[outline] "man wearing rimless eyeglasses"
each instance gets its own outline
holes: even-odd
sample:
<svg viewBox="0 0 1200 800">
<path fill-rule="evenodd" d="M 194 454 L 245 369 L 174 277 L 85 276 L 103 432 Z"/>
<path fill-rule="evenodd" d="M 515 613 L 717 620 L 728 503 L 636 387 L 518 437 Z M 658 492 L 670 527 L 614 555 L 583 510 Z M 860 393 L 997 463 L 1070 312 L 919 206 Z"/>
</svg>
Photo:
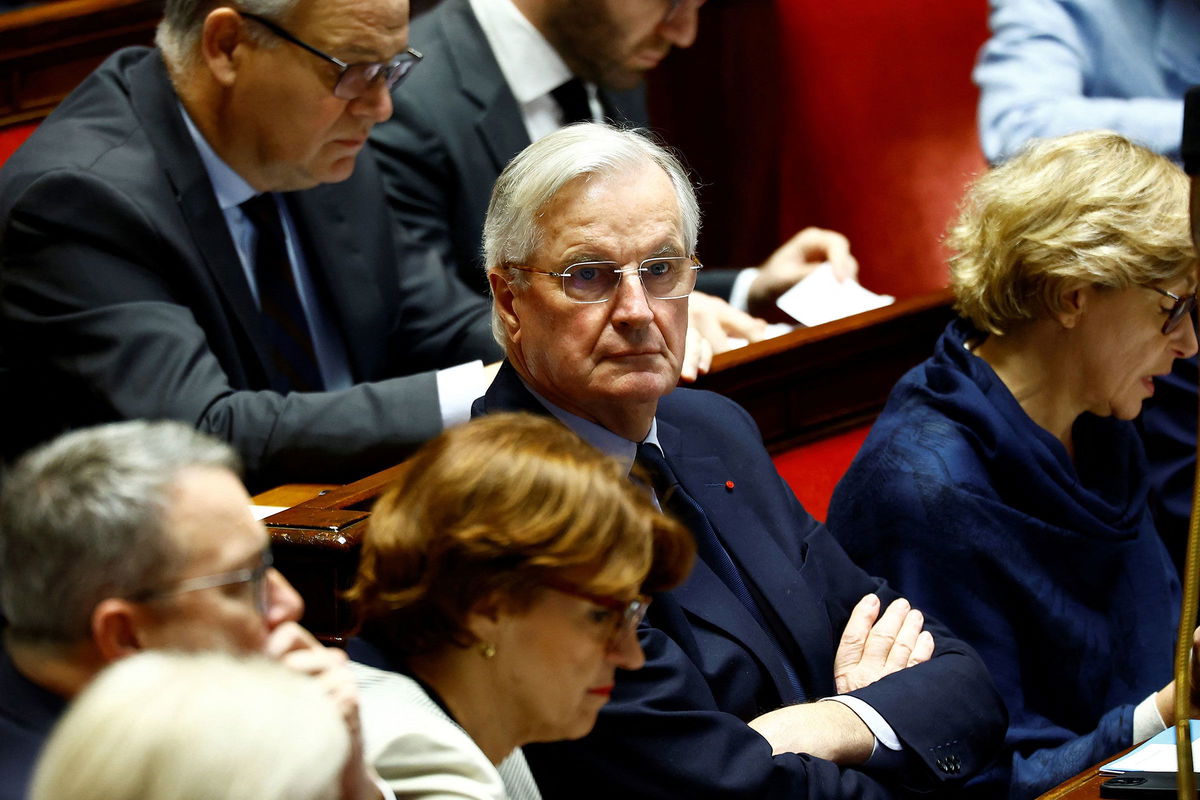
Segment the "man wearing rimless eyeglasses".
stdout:
<svg viewBox="0 0 1200 800">
<path fill-rule="evenodd" d="M 500 356 L 487 328 L 485 303 L 452 278 L 432 253 L 412 243 L 389 213 L 373 159 L 362 151 L 372 127 L 392 114 L 390 90 L 421 68 L 422 54 L 408 45 L 408 0 L 168 0 L 154 49 L 132 48 L 118 52 L 81 85 L 0 170 L 0 322 L 8 367 L 28 401 L 12 431 L 0 436 L 0 449 L 19 452 L 64 428 L 128 418 L 177 418 L 230 442 L 242 457 L 251 486 L 262 487 L 291 481 L 352 479 L 396 462 L 422 442 L 469 415 L 469 404 L 486 386 L 483 365 Z"/>
<path fill-rule="evenodd" d="M 284 577 L 270 566 L 267 533 L 251 514 L 250 500 L 236 474 L 237 458 L 227 446 L 178 423 L 136 421 L 74 431 L 27 455 L 11 469 L 0 495 L 0 608 L 8 622 L 0 657 L 0 800 L 19 800 L 45 738 L 66 704 L 106 665 L 146 650 L 220 651 L 238 655 L 264 655 L 320 680 L 335 699 L 357 738 L 358 694 L 343 652 L 323 647 L 298 624 L 303 602 Z M 345 776 L 343 800 L 366 800 L 380 795 L 360 757 Z"/>
<path fill-rule="evenodd" d="M 607 120 L 644 127 L 650 124 L 642 81 L 674 48 L 687 49 L 696 40 L 705 0 L 444 0 L 413 23 L 412 42 L 428 57 L 411 79 L 393 91 L 394 117 L 373 130 L 370 144 L 378 153 L 392 210 L 420 240 L 439 250 L 464 282 L 485 294 L 488 289 L 479 249 L 490 190 L 504 165 L 526 145 L 570 122 Z M 858 267 L 845 237 L 834 231 L 808 227 L 779 247 L 759 269 L 708 269 L 701 273 L 688 310 L 691 323 L 681 378 L 688 382 L 707 369 L 713 355 L 732 346 L 731 338 L 757 340 L 765 333 L 765 324 L 758 317 L 782 319 L 774 300 L 825 261 L 840 279 L 855 275 Z"/>
</svg>

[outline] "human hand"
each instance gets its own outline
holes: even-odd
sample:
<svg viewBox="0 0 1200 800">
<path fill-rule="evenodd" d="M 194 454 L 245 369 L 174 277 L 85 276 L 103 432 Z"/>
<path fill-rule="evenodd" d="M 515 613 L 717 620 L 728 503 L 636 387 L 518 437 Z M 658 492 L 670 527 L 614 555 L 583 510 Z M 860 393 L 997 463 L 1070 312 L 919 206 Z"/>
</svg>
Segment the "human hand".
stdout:
<svg viewBox="0 0 1200 800">
<path fill-rule="evenodd" d="M 771 321 L 789 321 L 774 303 L 780 296 L 823 263 L 829 262 L 838 280 L 857 277 L 858 263 L 851 253 L 848 239 L 843 234 L 820 228 L 810 227 L 802 230 L 777 249 L 761 267 L 758 275 L 751 284 L 747 304 L 751 313 Z"/>
<path fill-rule="evenodd" d="M 845 693 L 868 685 L 889 674 L 928 660 L 935 649 L 933 635 L 923 629 L 924 620 L 921 611 L 912 608 L 905 598 L 897 598 L 877 620 L 881 603 L 876 595 L 868 594 L 862 598 L 852 611 L 839 643 L 834 662 L 835 685 L 839 693 Z"/>
<path fill-rule="evenodd" d="M 710 368 L 713 355 L 731 349 L 730 337 L 739 338 L 752 342 L 761 340 L 766 333 L 767 323 L 734 308 L 721 298 L 699 292 L 693 292 L 688 299 L 689 320 L 681 379 L 686 382 L 691 382 Z"/>
<path fill-rule="evenodd" d="M 1191 711 L 1190 718 L 1200 717 L 1200 626 L 1193 633 L 1193 641 L 1190 665 L 1191 669 L 1190 686 L 1189 690 Z M 1167 726 L 1173 725 L 1176 720 L 1175 706 L 1176 696 L 1176 684 L 1173 680 L 1155 694 L 1156 707 L 1161 718 Z"/>
<path fill-rule="evenodd" d="M 375 800 L 382 797 L 375 780 L 374 770 L 365 761 L 360 718 L 357 682 L 348 667 L 348 657 L 343 650 L 323 646 L 305 629 L 296 622 L 286 622 L 276 627 L 268 637 L 265 649 L 266 655 L 292 670 L 312 677 L 321 684 L 339 712 L 350 737 L 351 749 L 342 773 L 340 797 L 352 800 Z"/>
<path fill-rule="evenodd" d="M 771 744 L 774 756 L 783 753 L 805 753 L 845 766 L 861 765 L 872 753 L 875 737 L 866 724 L 848 707 L 837 701 L 822 701 L 784 707 L 760 716 L 747 723 Z"/>
</svg>

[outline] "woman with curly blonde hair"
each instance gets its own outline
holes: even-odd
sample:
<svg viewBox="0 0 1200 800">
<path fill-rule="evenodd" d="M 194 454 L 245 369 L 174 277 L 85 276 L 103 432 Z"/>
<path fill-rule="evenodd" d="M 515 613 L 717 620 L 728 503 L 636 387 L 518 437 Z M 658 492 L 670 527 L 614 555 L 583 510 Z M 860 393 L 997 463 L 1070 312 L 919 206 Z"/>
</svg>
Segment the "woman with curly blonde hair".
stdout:
<svg viewBox="0 0 1200 800">
<path fill-rule="evenodd" d="M 1195 354 L 1196 256 L 1189 237 L 1188 181 L 1171 162 L 1111 132 L 1087 132 L 1039 142 L 974 182 L 948 238 L 952 282 L 961 319 L 949 324 L 932 357 L 902 378 L 832 500 L 828 526 L 866 570 L 881 576 L 975 647 L 988 665 L 1009 709 L 1008 756 L 972 783 L 981 796 L 1031 797 L 1173 722 L 1171 656 L 1179 603 L 1179 582 L 1148 510 L 1145 456 L 1131 421 L 1176 359 Z"/>
</svg>

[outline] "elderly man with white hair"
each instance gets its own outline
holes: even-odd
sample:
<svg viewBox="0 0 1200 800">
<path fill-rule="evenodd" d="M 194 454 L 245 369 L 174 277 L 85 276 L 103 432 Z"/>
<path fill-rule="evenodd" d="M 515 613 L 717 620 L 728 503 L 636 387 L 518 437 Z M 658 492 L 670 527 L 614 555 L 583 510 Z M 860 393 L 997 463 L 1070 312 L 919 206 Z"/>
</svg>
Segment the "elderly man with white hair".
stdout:
<svg viewBox="0 0 1200 800">
<path fill-rule="evenodd" d="M 983 767 L 1002 741 L 1006 714 L 983 665 L 971 649 L 852 563 L 822 525 L 806 513 L 774 468 L 752 420 L 736 403 L 707 392 L 676 388 L 688 315 L 688 299 L 700 266 L 695 250 L 699 218 L 693 190 L 677 159 L 641 134 L 588 123 L 562 129 L 531 145 L 509 164 L 495 186 L 485 228 L 485 258 L 493 293 L 493 328 L 508 357 L 474 414 L 517 409 L 552 415 L 593 445 L 650 473 L 657 501 L 687 524 L 696 537 L 700 559 L 684 585 L 655 598 L 639 636 L 647 658 L 644 670 L 622 673 L 593 733 L 579 742 L 532 746 L 525 751 L 545 797 L 678 797 L 733 796 L 884 797 L 894 789 L 952 787 Z"/>
</svg>

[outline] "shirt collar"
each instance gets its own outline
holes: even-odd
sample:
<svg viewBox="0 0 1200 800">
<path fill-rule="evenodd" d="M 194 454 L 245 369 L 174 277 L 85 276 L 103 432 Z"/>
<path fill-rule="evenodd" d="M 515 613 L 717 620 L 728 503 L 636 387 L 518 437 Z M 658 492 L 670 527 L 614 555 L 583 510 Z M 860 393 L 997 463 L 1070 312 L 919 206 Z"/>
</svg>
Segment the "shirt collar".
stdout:
<svg viewBox="0 0 1200 800">
<path fill-rule="evenodd" d="M 222 212 L 237 207 L 259 193 L 235 171 L 222 160 L 204 137 L 188 114 L 181 103 L 179 108 L 190 135 L 196 146 Z"/>
<path fill-rule="evenodd" d="M 554 416 L 564 425 L 589 444 L 618 461 L 627 472 L 631 469 L 636 458 L 638 444 L 616 434 L 598 424 L 580 417 L 557 406 L 540 395 L 522 378 L 522 382 L 532 395 Z M 657 419 L 654 418 L 644 442 L 651 444 L 663 451 L 657 436 Z"/>
<path fill-rule="evenodd" d="M 519 104 L 524 104 L 548 94 L 555 88 L 573 77 L 572 73 L 561 57 L 544 37 L 510 0 L 469 0 L 471 8 L 478 20 L 508 85 Z"/>
</svg>

